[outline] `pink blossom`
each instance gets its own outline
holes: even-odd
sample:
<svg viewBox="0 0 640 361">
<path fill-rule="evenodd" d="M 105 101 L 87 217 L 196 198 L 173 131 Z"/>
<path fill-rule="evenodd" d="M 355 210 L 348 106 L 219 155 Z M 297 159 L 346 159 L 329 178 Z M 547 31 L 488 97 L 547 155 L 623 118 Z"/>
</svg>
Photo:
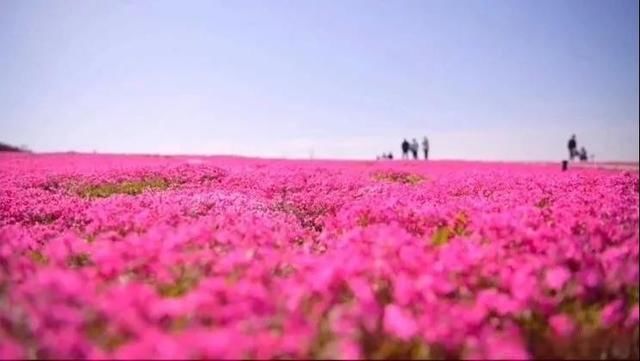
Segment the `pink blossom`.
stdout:
<svg viewBox="0 0 640 361">
<path fill-rule="evenodd" d="M 565 268 L 566 267 L 557 266 L 547 270 L 545 280 L 548 287 L 555 290 L 559 290 L 563 288 L 567 281 L 570 279 L 571 275 L 570 271 Z"/>
<path fill-rule="evenodd" d="M 553 330 L 558 336 L 563 337 L 568 337 L 572 335 L 575 329 L 575 325 L 573 321 L 572 321 L 570 317 L 564 314 L 558 314 L 549 318 L 549 324 Z"/>
<path fill-rule="evenodd" d="M 6 339 L 0 342 L 0 359 L 6 360 L 11 359 L 23 359 L 25 358 L 23 350 L 20 345 L 16 343 Z"/>
<path fill-rule="evenodd" d="M 398 306 L 393 304 L 385 306 L 384 317 L 384 326 L 386 331 L 399 338 L 404 340 L 408 340 L 415 335 L 418 329 L 417 325 L 413 318 L 404 310 Z"/>
<path fill-rule="evenodd" d="M 483 334 L 481 342 L 483 352 L 482 353 L 482 358 L 494 360 L 495 359 L 509 359 L 526 360 L 531 358 L 522 339 L 516 330 L 512 329 L 508 329 L 503 331 L 494 331 L 486 330 Z"/>
<path fill-rule="evenodd" d="M 630 311 L 626 321 L 625 322 L 625 326 L 629 328 L 631 328 L 638 325 L 640 317 L 640 307 L 638 304 L 634 304 L 636 305 L 632 306 L 631 311 Z"/>
<path fill-rule="evenodd" d="M 604 327 L 610 327 L 622 320 L 623 316 L 623 310 L 624 302 L 621 300 L 614 300 L 606 305 L 602 310 L 601 315 L 601 322 Z"/>
</svg>

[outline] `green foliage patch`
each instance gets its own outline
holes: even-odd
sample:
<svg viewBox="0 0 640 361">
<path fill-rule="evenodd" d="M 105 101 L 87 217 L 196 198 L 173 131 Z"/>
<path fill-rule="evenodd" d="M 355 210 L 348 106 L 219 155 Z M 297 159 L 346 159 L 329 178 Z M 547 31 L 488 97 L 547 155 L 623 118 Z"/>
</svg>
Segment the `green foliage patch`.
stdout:
<svg viewBox="0 0 640 361">
<path fill-rule="evenodd" d="M 80 188 L 77 193 L 84 198 L 106 198 L 117 194 L 138 195 L 148 190 L 164 190 L 168 188 L 170 184 L 166 179 L 156 178 L 133 181 L 126 181 L 114 183 L 105 183 L 85 186 Z"/>
</svg>

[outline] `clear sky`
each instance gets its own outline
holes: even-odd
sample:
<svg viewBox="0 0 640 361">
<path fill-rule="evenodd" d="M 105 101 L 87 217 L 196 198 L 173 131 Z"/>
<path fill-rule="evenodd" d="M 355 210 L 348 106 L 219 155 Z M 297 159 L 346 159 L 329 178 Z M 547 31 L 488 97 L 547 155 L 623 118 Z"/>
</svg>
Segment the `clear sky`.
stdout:
<svg viewBox="0 0 640 361">
<path fill-rule="evenodd" d="M 536 0 L 436 1 L 368 0 L 144 1 L 2 0 L 0 4 L 0 141 L 27 146 L 36 151 L 96 151 L 105 152 L 227 154 L 308 158 L 312 149 L 316 158 L 370 158 L 390 150 L 397 158 L 402 138 L 429 136 L 434 159 L 559 160 L 566 157 L 566 141 L 572 132 L 597 160 L 638 160 L 639 97 L 638 0 Z"/>
</svg>

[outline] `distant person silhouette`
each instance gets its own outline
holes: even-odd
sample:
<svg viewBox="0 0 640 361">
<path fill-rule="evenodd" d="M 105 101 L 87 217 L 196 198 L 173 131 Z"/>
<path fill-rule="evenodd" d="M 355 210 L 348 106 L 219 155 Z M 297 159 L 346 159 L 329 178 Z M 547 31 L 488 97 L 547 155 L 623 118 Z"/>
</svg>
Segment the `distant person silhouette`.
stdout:
<svg viewBox="0 0 640 361">
<path fill-rule="evenodd" d="M 426 160 L 428 159 L 429 147 L 429 142 L 427 137 L 426 136 L 423 138 L 422 145 L 424 153 L 424 159 Z"/>
<path fill-rule="evenodd" d="M 391 152 L 388 153 L 388 158 L 389 160 L 393 160 L 393 153 Z"/>
<path fill-rule="evenodd" d="M 411 150 L 413 157 L 414 161 L 418 159 L 418 155 L 419 145 L 416 139 L 414 137 L 411 144 Z"/>
<path fill-rule="evenodd" d="M 401 146 L 402 152 L 402 159 L 408 159 L 408 154 L 410 146 L 409 141 L 408 143 L 407 139 L 404 139 Z"/>
<path fill-rule="evenodd" d="M 579 158 L 581 162 L 585 162 L 588 161 L 588 157 L 587 152 L 585 148 L 586 147 L 582 147 L 579 154 Z"/>
<path fill-rule="evenodd" d="M 575 134 L 573 135 L 572 135 L 568 143 L 569 157 L 572 162 L 574 158 L 574 157 L 578 155 L 577 150 L 577 143 Z"/>
</svg>

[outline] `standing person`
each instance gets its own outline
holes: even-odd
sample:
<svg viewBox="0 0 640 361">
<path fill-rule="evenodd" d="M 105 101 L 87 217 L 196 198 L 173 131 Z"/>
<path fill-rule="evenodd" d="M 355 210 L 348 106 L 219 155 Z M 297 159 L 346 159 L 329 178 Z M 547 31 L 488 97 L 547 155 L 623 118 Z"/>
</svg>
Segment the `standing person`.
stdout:
<svg viewBox="0 0 640 361">
<path fill-rule="evenodd" d="M 429 142 L 427 137 L 425 136 L 423 139 L 422 143 L 424 154 L 424 159 L 426 160 L 428 159 L 429 147 Z"/>
<path fill-rule="evenodd" d="M 572 162 L 574 158 L 577 154 L 577 143 L 575 134 L 573 135 L 572 135 L 568 143 L 569 157 Z"/>
<path fill-rule="evenodd" d="M 388 153 L 388 158 L 389 160 L 393 160 L 393 153 L 391 152 Z"/>
<path fill-rule="evenodd" d="M 418 159 L 418 155 L 419 145 L 416 139 L 414 138 L 413 138 L 411 146 L 412 156 L 413 154 L 413 159 L 416 160 Z"/>
<path fill-rule="evenodd" d="M 402 159 L 408 159 L 408 154 L 410 146 L 409 141 L 408 143 L 407 139 L 404 139 L 401 146 L 402 152 Z"/>
</svg>

